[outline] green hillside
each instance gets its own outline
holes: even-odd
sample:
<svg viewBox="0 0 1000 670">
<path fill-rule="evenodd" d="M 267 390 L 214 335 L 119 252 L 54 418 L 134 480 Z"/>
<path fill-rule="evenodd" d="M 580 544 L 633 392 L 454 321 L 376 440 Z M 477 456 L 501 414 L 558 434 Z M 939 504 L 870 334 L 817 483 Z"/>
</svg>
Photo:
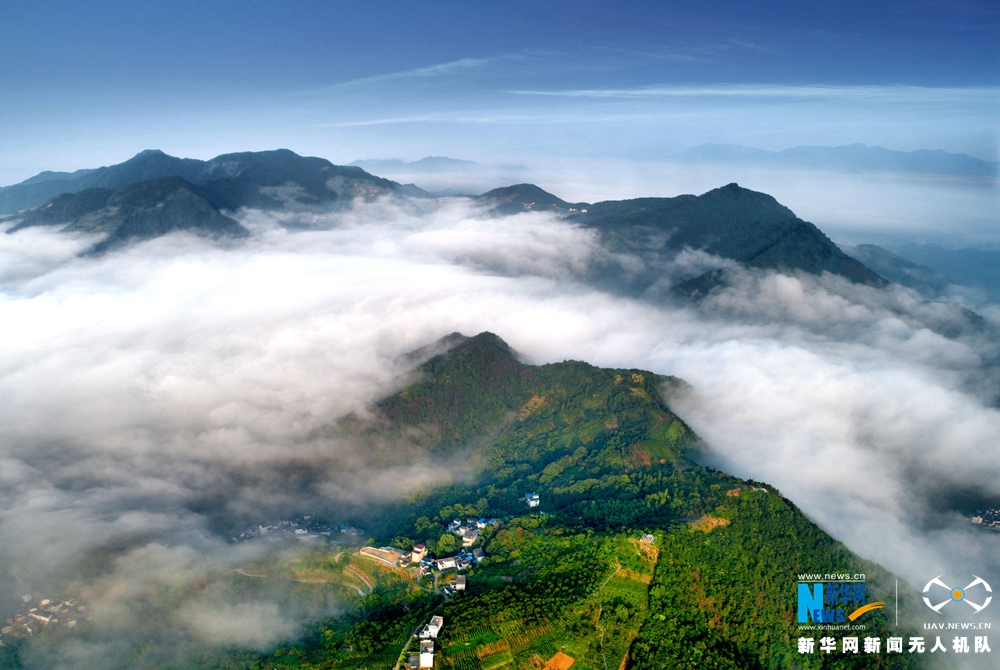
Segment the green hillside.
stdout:
<svg viewBox="0 0 1000 670">
<path fill-rule="evenodd" d="M 524 510 L 523 494 L 540 493 L 547 511 L 567 525 L 606 529 L 648 523 L 662 524 L 668 515 L 699 514 L 705 510 L 690 496 L 673 503 L 669 514 L 651 497 L 671 485 L 694 491 L 684 472 L 696 467 L 690 457 L 698 438 L 666 405 L 659 394 L 664 387 L 684 385 L 682 381 L 638 370 L 601 369 L 576 360 L 541 366 L 520 364 L 506 343 L 491 333 L 482 333 L 419 367 L 424 380 L 376 404 L 375 418 L 364 422 L 350 417 L 339 428 L 351 436 L 370 440 L 369 454 L 388 460 L 423 454 L 473 461 L 480 471 L 474 485 L 429 491 L 377 518 L 357 520 L 381 532 L 433 544 L 451 518 L 464 515 L 499 516 L 518 514 Z"/>
<path fill-rule="evenodd" d="M 854 555 L 812 523 L 774 489 L 696 465 L 698 438 L 663 400 L 664 391 L 683 388 L 683 381 L 642 371 L 603 369 L 575 361 L 539 366 L 523 365 L 500 338 L 485 332 L 473 338 L 450 337 L 455 347 L 420 366 L 421 381 L 376 404 L 372 419 L 347 418 L 336 429 L 384 445 L 378 458 L 389 459 L 389 445 L 405 445 L 401 459 L 420 454 L 475 458 L 480 472 L 472 482 L 427 491 L 369 516 L 365 527 L 375 529 L 377 546 L 390 543 L 405 550 L 420 542 L 439 555 L 454 552 L 454 538 L 445 528 L 453 518 L 498 517 L 500 523 L 485 528 L 475 546 L 483 546 L 487 559 L 467 572 L 468 590 L 446 600 L 434 587 L 439 583 L 401 570 L 372 567 L 376 588 L 363 597 L 351 596 L 347 615 L 315 625 L 305 638 L 262 655 L 236 652 L 200 665 L 206 667 L 295 668 L 393 668 L 405 647 L 415 648 L 410 633 L 435 613 L 445 617 L 445 627 L 436 642 L 436 667 L 475 670 L 543 668 L 568 656 L 578 670 L 685 668 L 918 668 L 919 655 L 799 655 L 796 645 L 799 634 L 796 619 L 797 575 L 804 572 L 866 574 L 870 600 L 889 598 L 894 579 L 882 569 Z M 892 626 L 884 609 L 864 614 L 862 636 L 909 635 L 907 629 Z M 340 570 L 333 556 L 319 554 L 306 563 Z M 522 497 L 527 492 L 539 493 L 540 506 L 529 510 Z M 902 607 L 915 596 L 904 585 Z M 449 582 L 455 572 L 446 570 L 438 578 Z M 655 541 L 640 541 L 647 532 Z"/>
</svg>

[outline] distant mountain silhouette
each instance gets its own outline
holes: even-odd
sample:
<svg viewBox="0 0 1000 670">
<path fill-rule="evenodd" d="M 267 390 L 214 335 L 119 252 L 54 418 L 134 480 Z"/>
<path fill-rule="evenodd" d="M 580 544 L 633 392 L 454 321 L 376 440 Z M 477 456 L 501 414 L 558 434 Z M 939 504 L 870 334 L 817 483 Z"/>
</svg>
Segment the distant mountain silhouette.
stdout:
<svg viewBox="0 0 1000 670">
<path fill-rule="evenodd" d="M 17 185 L 0 188 L 0 214 L 12 214 L 41 205 L 62 193 L 75 193 L 92 188 L 114 189 L 122 186 L 167 176 L 178 176 L 211 192 L 225 208 L 233 210 L 243 207 L 277 208 L 289 204 L 313 205 L 345 198 L 372 197 L 385 193 L 403 191 L 402 185 L 372 175 L 357 167 L 336 165 L 322 158 L 300 156 L 286 149 L 270 151 L 224 154 L 208 161 L 176 158 L 157 150 L 146 150 L 121 164 L 71 173 L 45 172 Z"/>
<path fill-rule="evenodd" d="M 915 263 L 874 244 L 861 244 L 856 246 L 841 246 L 843 251 L 892 282 L 912 288 L 928 297 L 937 297 L 943 294 L 952 282 L 941 273 L 927 266 Z"/>
<path fill-rule="evenodd" d="M 493 210 L 499 214 L 508 215 L 528 211 L 534 211 L 555 210 L 569 212 L 574 212 L 587 206 L 587 202 L 571 204 L 561 199 L 533 184 L 518 184 L 511 186 L 494 189 L 475 198 L 477 202 L 493 205 Z"/>
<path fill-rule="evenodd" d="M 198 172 L 204 161 L 175 158 L 157 150 L 147 150 L 122 163 L 102 168 L 80 170 L 71 173 L 59 172 L 44 172 L 16 185 L 0 188 L 0 214 L 11 214 L 43 204 L 62 193 L 74 193 L 93 188 L 113 189 L 124 185 L 166 176 L 179 176 L 192 181 L 197 181 Z"/>
<path fill-rule="evenodd" d="M 428 156 L 416 161 L 404 161 L 400 159 L 360 159 L 348 164 L 374 172 L 438 172 L 480 168 L 480 164 L 473 161 L 463 160 L 440 156 Z"/>
<path fill-rule="evenodd" d="M 646 263 L 647 272 L 632 273 L 631 292 L 640 293 L 656 282 L 666 261 L 684 248 L 700 250 L 756 268 L 801 271 L 816 274 L 828 272 L 842 276 L 854 282 L 884 287 L 886 280 L 841 250 L 814 225 L 800 219 L 769 195 L 742 188 L 734 183 L 699 196 L 683 195 L 671 198 L 644 198 L 594 203 L 568 203 L 534 185 L 520 184 L 491 191 L 478 197 L 477 201 L 495 204 L 495 211 L 503 215 L 535 210 L 564 211 L 570 220 L 599 231 L 604 242 L 612 250 L 637 255 Z M 719 283 L 724 276 L 716 272 L 704 275 L 691 287 L 701 294 Z M 620 284 L 624 279 L 616 273 L 606 280 Z"/>
<path fill-rule="evenodd" d="M 892 251 L 899 256 L 911 262 L 926 266 L 940 273 L 954 284 L 980 289 L 990 295 L 993 300 L 1000 300 L 1000 250 L 987 250 L 970 248 L 958 249 L 947 249 L 931 244 L 906 244 L 893 247 Z"/>
<path fill-rule="evenodd" d="M 107 238 L 92 251 L 100 252 L 134 240 L 148 239 L 175 230 L 190 230 L 212 235 L 246 236 L 247 230 L 225 214 L 246 207 L 268 209 L 305 209 L 361 199 L 370 200 L 386 194 L 428 197 L 421 189 L 371 175 L 357 166 L 337 166 L 322 158 L 305 157 L 283 150 L 225 154 L 207 161 L 175 158 L 158 151 L 144 151 L 123 164 L 68 174 L 44 173 L 4 192 L 42 187 L 79 189 L 62 193 L 46 203 L 7 218 L 12 226 L 8 232 L 39 225 L 107 233 Z M 663 283 L 667 267 L 679 251 L 692 248 L 755 268 L 837 274 L 855 282 L 882 287 L 886 280 L 835 246 L 815 225 L 801 220 L 770 196 L 731 184 L 704 194 L 593 203 L 569 203 L 535 185 L 525 183 L 494 189 L 473 199 L 498 216 L 541 211 L 555 212 L 580 225 L 596 230 L 609 250 L 640 257 L 644 268 L 627 272 L 612 264 L 594 268 L 589 279 L 601 287 L 637 295 Z M 725 282 L 725 273 L 707 272 L 682 291 L 698 296 Z"/>
<path fill-rule="evenodd" d="M 121 246 L 129 242 L 154 238 L 180 229 L 215 236 L 246 237 L 249 233 L 242 225 L 221 213 L 221 203 L 209 193 L 179 176 L 168 176 L 123 186 L 116 189 L 93 188 L 77 193 L 69 193 L 58 196 L 45 206 L 29 210 L 21 222 L 7 232 L 31 226 L 64 226 L 65 230 L 107 233 L 106 237 L 84 253 L 99 254 Z"/>
<path fill-rule="evenodd" d="M 1000 176 L 1000 162 L 984 161 L 965 154 L 951 153 L 939 150 L 919 150 L 911 152 L 894 151 L 880 147 L 857 143 L 838 147 L 800 146 L 776 152 L 730 144 L 707 144 L 694 147 L 675 155 L 672 159 L 680 161 L 750 164 L 769 167 L 790 167 L 853 173 L 890 172 L 982 178 L 995 178 Z"/>
<path fill-rule="evenodd" d="M 315 205 L 359 197 L 370 200 L 380 195 L 400 192 L 403 187 L 395 182 L 372 175 L 357 167 L 336 165 L 322 158 L 300 156 L 288 150 L 282 149 L 274 151 L 252 152 L 225 154 L 206 162 L 192 181 L 218 196 L 228 209 L 234 210 L 240 207 L 280 208 L 287 205 Z"/>
<path fill-rule="evenodd" d="M 369 200 L 387 193 L 416 196 L 427 195 L 414 185 L 405 186 L 371 175 L 358 167 L 337 166 L 322 158 L 304 157 L 284 149 L 272 151 L 224 154 L 209 161 L 175 158 L 156 150 L 144 151 L 122 164 L 72 173 L 43 173 L 19 185 L 0 190 L 0 199 L 8 195 L 7 204 L 57 189 L 60 194 L 8 218 L 13 224 L 7 233 L 31 226 L 61 226 L 66 230 L 107 233 L 107 237 L 90 251 L 98 254 L 131 241 L 153 238 L 175 230 L 190 230 L 214 236 L 248 236 L 248 230 L 222 212 L 248 207 L 271 209 L 308 207 L 353 200 L 358 197 Z"/>
</svg>

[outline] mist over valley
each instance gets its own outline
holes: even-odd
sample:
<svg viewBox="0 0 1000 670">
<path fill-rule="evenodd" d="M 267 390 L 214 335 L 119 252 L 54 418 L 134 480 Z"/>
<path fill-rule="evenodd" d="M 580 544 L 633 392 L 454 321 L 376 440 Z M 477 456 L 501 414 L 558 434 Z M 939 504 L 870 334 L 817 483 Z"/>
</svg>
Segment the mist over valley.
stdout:
<svg viewBox="0 0 1000 670">
<path fill-rule="evenodd" d="M 697 442 L 643 447 L 615 464 L 595 466 L 600 473 L 676 472 L 683 482 L 689 467 L 706 478 L 735 476 L 773 487 L 834 539 L 917 585 L 928 571 L 995 569 L 997 535 L 967 522 L 975 509 L 998 498 L 998 310 L 994 304 L 926 294 L 891 283 L 769 196 L 731 184 L 699 196 L 573 204 L 527 183 L 474 197 L 433 197 L 357 170 L 346 180 L 312 180 L 311 173 L 345 169 L 287 151 L 228 158 L 226 203 L 217 181 L 168 175 L 66 195 L 11 216 L 0 243 L 3 322 L 2 373 L 2 603 L 13 614 L 26 594 L 51 594 L 86 602 L 87 619 L 23 647 L 28 667 L 121 667 L 134 657 L 153 664 L 200 662 L 227 649 L 268 650 L 351 608 L 368 586 L 350 577 L 309 577 L 302 556 L 353 551 L 369 537 L 393 541 L 425 495 L 482 498 L 476 512 L 508 521 L 521 512 L 511 497 L 533 481 L 558 523 L 608 530 L 692 521 L 700 511 L 617 517 L 584 513 L 575 486 L 602 478 L 528 470 L 506 484 L 495 460 L 498 440 L 534 440 L 530 421 L 554 391 L 505 391 L 502 395 L 428 396 L 444 417 L 385 419 L 385 399 L 440 378 L 430 365 L 463 339 L 432 344 L 450 333 L 495 333 L 518 366 L 577 361 L 638 376 L 641 395 L 679 417 Z M 245 530 L 294 519 L 328 529 L 305 540 L 233 542 Z M 530 468 L 579 459 L 592 440 L 564 404 L 566 445 Z M 447 375 L 461 384 L 496 378 L 489 359 L 476 354 Z M 601 417 L 601 441 L 636 428 Z M 177 191 L 206 205 L 169 210 Z M 272 159 L 309 169 L 284 174 Z M 653 494 L 617 492 L 625 501 Z M 342 524 L 366 536 L 339 533 Z"/>
<path fill-rule="evenodd" d="M 613 2 L 403 3 L 59 2 L 0 3 L 0 373 L 0 670 L 968 670 L 994 668 L 1000 559 L 1000 11 L 991 2 Z"/>
</svg>

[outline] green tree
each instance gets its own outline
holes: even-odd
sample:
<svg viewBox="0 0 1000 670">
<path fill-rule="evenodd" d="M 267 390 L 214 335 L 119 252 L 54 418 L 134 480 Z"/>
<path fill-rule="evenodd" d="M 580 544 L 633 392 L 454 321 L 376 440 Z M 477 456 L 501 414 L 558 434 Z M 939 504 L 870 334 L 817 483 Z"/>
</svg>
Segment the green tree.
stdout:
<svg viewBox="0 0 1000 670">
<path fill-rule="evenodd" d="M 453 552 L 457 547 L 458 543 L 456 537 L 450 533 L 446 533 L 440 537 L 437 543 L 437 552 L 440 554 L 445 554 Z"/>
</svg>

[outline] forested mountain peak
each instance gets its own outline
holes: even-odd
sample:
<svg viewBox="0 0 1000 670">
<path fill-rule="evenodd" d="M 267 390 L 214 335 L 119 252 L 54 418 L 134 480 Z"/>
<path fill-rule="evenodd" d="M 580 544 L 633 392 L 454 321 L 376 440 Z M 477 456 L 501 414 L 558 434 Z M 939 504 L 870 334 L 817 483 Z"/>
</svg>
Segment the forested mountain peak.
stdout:
<svg viewBox="0 0 1000 670">
<path fill-rule="evenodd" d="M 663 395 L 680 380 L 640 370 L 603 369 L 576 360 L 534 366 L 519 361 L 509 344 L 490 331 L 471 337 L 454 333 L 422 350 L 446 349 L 417 368 L 418 380 L 375 405 L 371 421 L 349 420 L 341 429 L 386 448 L 388 457 L 397 459 L 406 440 L 423 445 L 416 457 L 476 468 L 460 480 L 428 489 L 376 512 L 368 508 L 349 520 L 371 531 L 373 545 L 418 549 L 424 562 L 409 572 L 385 569 L 388 587 L 364 598 L 353 615 L 320 624 L 317 634 L 294 647 L 262 656 L 259 667 L 304 668 L 391 667 L 417 621 L 438 613 L 447 623 L 439 638 L 441 668 L 541 667 L 552 657 L 587 668 L 746 668 L 797 667 L 796 576 L 803 571 L 865 573 L 868 599 L 888 598 L 895 577 L 857 557 L 815 525 L 774 489 L 697 464 L 699 441 L 689 427 L 667 407 Z M 464 590 L 439 600 L 439 585 L 453 578 L 452 564 L 430 560 L 455 555 L 463 546 L 471 561 Z M 890 632 L 889 616 L 874 610 L 862 619 L 867 633 L 885 638 Z M 919 667 L 920 658 L 889 658 L 892 669 Z M 835 667 L 862 668 L 869 657 L 838 658 Z M 919 600 L 904 583 L 898 584 L 901 604 Z M 360 558 L 348 561 L 356 570 L 367 564 Z"/>
<path fill-rule="evenodd" d="M 494 210 L 499 214 L 514 214 L 527 211 L 535 211 L 552 210 L 569 211 L 587 207 L 587 203 L 569 203 L 533 184 L 523 183 L 491 190 L 477 197 L 477 201 L 494 205 Z"/>
</svg>

